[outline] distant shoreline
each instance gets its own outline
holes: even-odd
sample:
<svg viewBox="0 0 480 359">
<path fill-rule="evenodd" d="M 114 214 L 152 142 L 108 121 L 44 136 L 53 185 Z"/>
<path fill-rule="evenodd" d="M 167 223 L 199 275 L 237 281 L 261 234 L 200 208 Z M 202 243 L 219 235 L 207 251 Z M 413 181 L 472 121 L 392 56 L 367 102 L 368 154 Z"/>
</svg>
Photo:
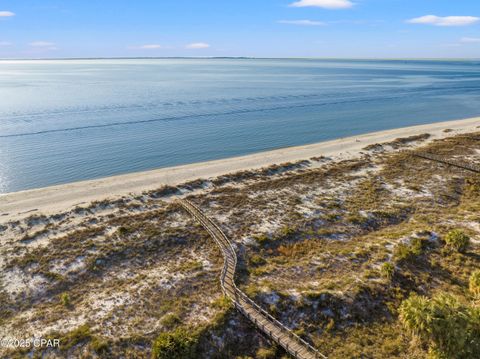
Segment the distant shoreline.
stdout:
<svg viewBox="0 0 480 359">
<path fill-rule="evenodd" d="M 61 58 L 0 58 L 0 61 L 56 61 L 101 60 L 140 60 L 144 59 L 146 60 L 163 59 L 170 60 L 181 59 L 192 60 L 207 59 L 211 60 L 218 59 L 247 60 L 303 60 L 338 61 L 453 61 L 480 61 L 480 58 L 401 58 L 352 58 L 308 57 L 259 57 L 237 56 L 198 56 L 194 57 L 188 56 L 166 56 L 164 57 L 83 57 Z"/>
<path fill-rule="evenodd" d="M 461 120 L 434 123 L 388 130 L 332 140 L 301 146 L 290 147 L 247 155 L 223 159 L 178 166 L 77 182 L 11 193 L 0 195 L 0 222 L 4 222 L 29 213 L 38 213 L 51 214 L 66 210 L 77 205 L 105 199 L 112 199 L 131 194 L 139 194 L 145 191 L 153 190 L 165 185 L 175 185 L 201 178 L 205 179 L 244 170 L 256 169 L 282 163 L 299 161 L 321 156 L 328 156 L 334 159 L 354 158 L 359 156 L 363 148 L 372 144 L 391 141 L 400 137 L 406 137 L 426 133 L 431 135 L 431 140 L 463 133 L 479 131 L 480 117 Z M 447 129 L 452 129 L 447 133 L 443 131 Z"/>
</svg>

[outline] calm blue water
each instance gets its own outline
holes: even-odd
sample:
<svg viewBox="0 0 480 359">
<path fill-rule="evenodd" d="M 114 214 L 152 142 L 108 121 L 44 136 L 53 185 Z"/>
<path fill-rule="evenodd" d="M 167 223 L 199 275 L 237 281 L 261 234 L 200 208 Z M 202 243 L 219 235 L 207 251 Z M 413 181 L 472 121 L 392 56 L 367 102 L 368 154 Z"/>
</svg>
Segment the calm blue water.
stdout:
<svg viewBox="0 0 480 359">
<path fill-rule="evenodd" d="M 234 156 L 294 145 L 298 145 L 373 131 L 432 122 L 471 117 L 480 115 L 480 61 L 360 61 L 213 59 L 140 59 L 129 60 L 0 61 L 0 193 L 9 192 L 162 167 Z"/>
</svg>

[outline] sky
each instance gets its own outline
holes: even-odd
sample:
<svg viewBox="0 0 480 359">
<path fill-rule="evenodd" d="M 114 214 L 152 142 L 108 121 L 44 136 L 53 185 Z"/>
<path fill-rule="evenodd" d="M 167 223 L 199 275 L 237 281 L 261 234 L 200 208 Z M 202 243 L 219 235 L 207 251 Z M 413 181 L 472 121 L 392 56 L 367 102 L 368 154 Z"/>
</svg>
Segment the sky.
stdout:
<svg viewBox="0 0 480 359">
<path fill-rule="evenodd" d="M 134 57 L 209 56 L 370 58 L 480 58 L 480 0 L 206 0 L 0 0 L 0 58 Z"/>
</svg>

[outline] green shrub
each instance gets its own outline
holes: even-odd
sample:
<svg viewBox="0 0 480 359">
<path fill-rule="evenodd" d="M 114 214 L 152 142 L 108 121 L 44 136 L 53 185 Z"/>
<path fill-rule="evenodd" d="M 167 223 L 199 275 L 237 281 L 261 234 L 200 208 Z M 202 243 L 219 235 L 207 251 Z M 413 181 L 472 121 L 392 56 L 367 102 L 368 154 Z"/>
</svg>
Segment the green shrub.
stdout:
<svg viewBox="0 0 480 359">
<path fill-rule="evenodd" d="M 67 350 L 80 343 L 86 342 L 92 340 L 92 335 L 88 323 L 83 325 L 77 328 L 66 334 L 60 338 L 61 347 L 63 350 Z"/>
<path fill-rule="evenodd" d="M 335 325 L 335 320 L 332 318 L 331 317 L 328 321 L 327 326 L 326 324 L 325 329 L 327 332 L 331 332 L 334 329 L 336 324 Z"/>
<path fill-rule="evenodd" d="M 381 272 L 383 276 L 389 280 L 390 280 L 393 278 L 395 271 L 395 267 L 392 263 L 388 262 L 386 262 L 382 265 L 381 270 Z"/>
<path fill-rule="evenodd" d="M 426 249 L 428 245 L 428 240 L 424 238 L 415 237 L 411 239 L 410 245 L 410 249 L 413 255 L 417 256 L 423 253 Z"/>
<path fill-rule="evenodd" d="M 428 240 L 424 238 L 413 237 L 408 245 L 403 243 L 397 245 L 394 252 L 394 256 L 395 260 L 400 261 L 412 261 L 424 252 L 428 245 Z"/>
<path fill-rule="evenodd" d="M 451 249 L 461 253 L 465 251 L 468 247 L 470 243 L 470 238 L 462 231 L 458 229 L 457 229 L 449 231 L 445 237 L 445 240 L 447 247 Z"/>
<path fill-rule="evenodd" d="M 296 231 L 295 228 L 289 227 L 290 226 L 285 226 L 281 228 L 280 232 L 283 237 L 288 237 L 294 234 L 295 234 Z"/>
<path fill-rule="evenodd" d="M 233 304 L 232 301 L 226 296 L 224 295 L 220 297 L 212 303 L 212 307 L 224 310 L 225 311 L 231 308 L 232 308 Z"/>
<path fill-rule="evenodd" d="M 402 243 L 399 243 L 395 248 L 394 253 L 393 255 L 395 260 L 399 261 L 410 260 L 413 255 L 413 254 L 410 250 L 409 246 L 406 245 Z"/>
<path fill-rule="evenodd" d="M 257 254 L 253 254 L 249 259 L 249 264 L 253 266 L 258 266 L 263 265 L 266 263 L 265 259 L 261 256 Z"/>
<path fill-rule="evenodd" d="M 352 213 L 354 214 L 350 214 L 344 219 L 347 221 L 357 225 L 362 225 L 366 224 L 369 220 L 369 218 L 357 213 Z"/>
<path fill-rule="evenodd" d="M 431 358 L 454 358 L 459 359 L 476 358 L 480 358 L 480 309 L 476 307 L 472 307 L 464 305 L 451 295 L 443 294 L 438 295 L 430 299 L 415 294 L 403 301 L 399 309 L 400 319 L 404 326 L 413 334 L 417 336 L 425 343 L 429 345 L 429 353 Z"/>
<path fill-rule="evenodd" d="M 177 324 L 181 322 L 181 320 L 179 316 L 175 313 L 170 313 L 163 316 L 163 318 L 161 320 L 161 324 L 166 327 L 168 328 L 172 328 L 173 327 Z"/>
<path fill-rule="evenodd" d="M 105 354 L 109 352 L 109 346 L 108 342 L 99 338 L 96 337 L 92 339 L 91 344 L 92 349 L 98 354 Z"/>
<path fill-rule="evenodd" d="M 60 298 L 61 300 L 62 305 L 66 307 L 70 306 L 71 302 L 70 297 L 68 293 L 63 293 Z"/>
<path fill-rule="evenodd" d="M 469 289 L 472 294 L 476 299 L 480 299 L 480 270 L 475 270 L 471 275 L 469 281 Z"/>
<path fill-rule="evenodd" d="M 399 309 L 400 319 L 404 326 L 417 335 L 429 330 L 430 324 L 429 319 L 430 321 L 429 313 L 430 309 L 429 307 L 430 303 L 428 298 L 421 296 L 415 295 L 411 295 L 409 298 L 403 301 Z"/>
<path fill-rule="evenodd" d="M 265 245 L 269 243 L 270 240 L 268 236 L 264 234 L 260 234 L 262 235 L 256 235 L 252 238 L 255 239 L 257 243 L 261 245 Z"/>
<path fill-rule="evenodd" d="M 478 179 L 474 178 L 468 178 L 466 182 L 467 182 L 467 185 L 465 189 L 465 194 L 470 196 L 473 197 L 478 196 L 480 193 L 480 182 Z"/>
<path fill-rule="evenodd" d="M 245 294 L 249 297 L 251 298 L 255 298 L 257 296 L 261 293 L 261 291 L 259 287 L 252 283 L 251 282 L 244 290 Z"/>
<path fill-rule="evenodd" d="M 293 329 L 294 334 L 298 336 L 299 337 L 303 338 L 308 337 L 307 334 L 307 333 L 303 327 L 300 327 L 298 328 L 294 330 Z"/>
<path fill-rule="evenodd" d="M 272 359 L 276 358 L 276 352 L 275 348 L 259 348 L 256 354 L 256 358 L 261 359 Z"/>
<path fill-rule="evenodd" d="M 117 234 L 122 237 L 126 236 L 127 235 L 131 232 L 131 229 L 123 226 L 122 226 L 117 229 Z"/>
<path fill-rule="evenodd" d="M 397 245 L 395 249 L 393 254 L 394 260 L 398 262 L 405 261 L 409 261 L 413 262 L 422 252 L 418 250 L 418 247 L 401 243 L 401 244 Z"/>
<path fill-rule="evenodd" d="M 152 357 L 156 359 L 192 359 L 196 358 L 195 352 L 198 340 L 196 336 L 184 329 L 179 328 L 174 331 L 161 333 L 153 343 L 152 352 Z"/>
</svg>

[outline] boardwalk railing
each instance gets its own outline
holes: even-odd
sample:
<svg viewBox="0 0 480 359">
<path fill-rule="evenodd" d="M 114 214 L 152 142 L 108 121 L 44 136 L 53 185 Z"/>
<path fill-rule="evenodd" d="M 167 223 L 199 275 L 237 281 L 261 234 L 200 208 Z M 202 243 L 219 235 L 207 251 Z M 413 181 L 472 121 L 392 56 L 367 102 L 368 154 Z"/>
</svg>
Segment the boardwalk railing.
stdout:
<svg viewBox="0 0 480 359">
<path fill-rule="evenodd" d="M 237 263 L 237 259 L 236 252 L 231 242 L 216 223 L 203 214 L 199 208 L 189 201 L 184 199 L 177 202 L 204 227 L 219 246 L 222 252 L 224 259 L 224 263 L 220 277 L 220 281 L 222 290 L 227 297 L 231 299 L 237 309 L 243 314 L 271 339 L 283 348 L 294 357 L 300 359 L 326 359 L 327 357 L 322 354 L 307 342 L 294 333 L 257 304 L 235 285 L 235 275 Z"/>
<path fill-rule="evenodd" d="M 453 160 L 444 156 L 436 155 L 428 153 L 420 152 L 408 152 L 410 155 L 421 158 L 441 163 L 451 166 L 467 170 L 476 173 L 480 173 L 480 166 L 462 161 L 457 160 Z"/>
</svg>

